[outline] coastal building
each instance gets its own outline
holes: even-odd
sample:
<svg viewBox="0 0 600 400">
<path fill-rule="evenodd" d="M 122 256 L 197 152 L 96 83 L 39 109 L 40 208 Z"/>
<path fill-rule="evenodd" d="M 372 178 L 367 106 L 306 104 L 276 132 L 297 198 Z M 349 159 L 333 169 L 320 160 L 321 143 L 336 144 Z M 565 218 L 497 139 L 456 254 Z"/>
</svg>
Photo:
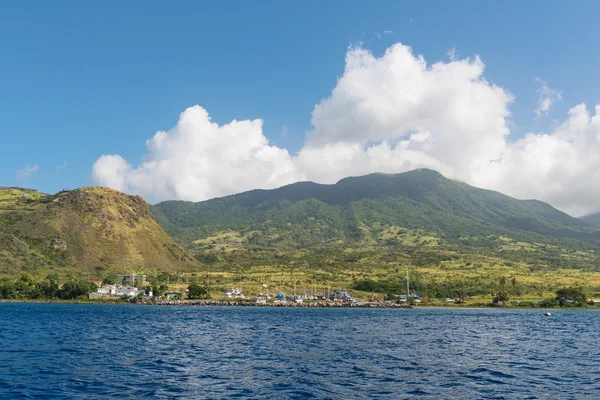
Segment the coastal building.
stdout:
<svg viewBox="0 0 600 400">
<path fill-rule="evenodd" d="M 116 295 L 117 287 L 117 285 L 105 285 L 97 289 L 97 293 L 102 295 L 109 296 L 113 295 L 112 296 Z"/>
<path fill-rule="evenodd" d="M 167 291 L 164 295 L 165 298 L 171 300 L 176 299 L 180 299 L 181 295 L 181 293 L 172 291 Z"/>
<path fill-rule="evenodd" d="M 123 296 L 125 295 L 131 297 L 136 297 L 138 294 L 138 290 L 136 287 L 128 286 L 124 286 L 119 288 L 116 290 L 116 295 L 119 296 Z"/>
<path fill-rule="evenodd" d="M 228 288 L 225 293 L 224 296 L 224 297 L 229 298 L 244 299 L 246 297 L 245 296 L 239 288 Z"/>
<path fill-rule="evenodd" d="M 136 297 L 137 296 L 145 296 L 152 297 L 152 292 L 146 295 L 145 289 L 139 289 L 133 286 L 114 284 L 116 285 L 104 285 L 100 287 L 94 292 L 89 295 L 89 299 L 112 298 L 118 298 L 122 296 Z"/>
<path fill-rule="evenodd" d="M 329 293 L 328 297 L 326 295 L 327 299 L 337 301 L 349 301 L 353 299 L 353 298 L 350 291 L 344 290 L 339 290 L 332 293 Z"/>
</svg>

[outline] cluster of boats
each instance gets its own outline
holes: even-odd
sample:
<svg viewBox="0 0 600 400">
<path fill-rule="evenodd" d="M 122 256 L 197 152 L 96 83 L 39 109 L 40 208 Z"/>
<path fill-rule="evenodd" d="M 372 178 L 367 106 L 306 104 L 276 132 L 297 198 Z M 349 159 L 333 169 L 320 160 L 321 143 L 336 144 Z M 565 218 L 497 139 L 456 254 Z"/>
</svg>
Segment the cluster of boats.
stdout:
<svg viewBox="0 0 600 400">
<path fill-rule="evenodd" d="M 275 295 L 271 295 L 267 293 L 260 293 L 255 298 L 255 302 L 258 304 L 267 304 L 268 301 L 273 299 L 272 303 L 277 304 L 285 304 L 290 303 L 301 304 L 305 301 L 309 300 L 310 301 L 334 301 L 351 303 L 356 302 L 349 290 L 340 290 L 318 294 L 314 294 L 310 295 L 306 293 L 302 294 L 286 295 L 283 293 L 279 293 Z M 246 299 L 246 297 L 240 288 L 227 288 L 223 296 L 228 299 Z"/>
</svg>

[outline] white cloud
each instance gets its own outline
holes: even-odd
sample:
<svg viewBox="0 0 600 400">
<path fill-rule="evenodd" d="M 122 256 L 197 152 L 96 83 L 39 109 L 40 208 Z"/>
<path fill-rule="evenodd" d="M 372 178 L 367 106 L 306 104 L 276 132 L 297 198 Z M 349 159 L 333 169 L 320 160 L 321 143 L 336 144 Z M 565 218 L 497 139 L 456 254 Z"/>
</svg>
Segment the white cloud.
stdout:
<svg viewBox="0 0 600 400">
<path fill-rule="evenodd" d="M 429 64 L 406 46 L 395 43 L 379 58 L 361 47 L 350 48 L 347 53 L 345 70 L 329 96 L 316 105 L 312 116 L 313 130 L 307 135 L 304 147 L 295 155 L 288 154 L 287 150 L 270 145 L 263 133 L 261 120 L 234 121 L 221 126 L 211 121 L 207 111 L 199 106 L 191 107 L 182 113 L 176 126 L 167 132 L 159 132 L 147 142 L 148 151 L 142 163 L 134 167 L 118 155 L 102 155 L 93 167 L 93 178 L 99 184 L 142 195 L 150 201 L 169 199 L 200 200 L 256 188 L 271 188 L 301 180 L 331 183 L 347 176 L 378 172 L 397 173 L 424 166 L 435 169 L 449 177 L 521 198 L 538 198 L 575 214 L 596 211 L 600 190 L 600 105 L 592 117 L 584 105 L 574 107 L 565 121 L 547 133 L 530 133 L 520 139 L 510 140 L 509 106 L 513 98 L 509 92 L 483 78 L 485 66 L 478 56 Z"/>
<path fill-rule="evenodd" d="M 65 168 L 66 168 L 68 164 L 67 161 L 64 161 L 62 164 L 57 167 L 56 172 L 59 173 Z"/>
<path fill-rule="evenodd" d="M 383 33 L 385 35 L 393 35 L 394 32 L 390 30 L 384 30 Z"/>
<path fill-rule="evenodd" d="M 92 174 L 94 181 L 100 184 L 117 190 L 129 192 L 135 192 L 136 194 L 151 195 L 152 198 L 151 188 L 141 188 L 128 184 L 129 176 L 132 172 L 132 167 L 119 155 L 103 155 L 94 163 Z"/>
<path fill-rule="evenodd" d="M 543 200 L 574 215 L 581 215 L 600 210 L 598 203 L 600 196 L 600 106 L 595 106 L 595 115 L 591 115 L 584 103 L 571 108 L 567 119 L 549 133 L 529 133 L 525 137 L 507 145 L 501 158 L 491 163 L 485 174 L 476 177 L 472 182 L 477 185 L 492 188 L 520 198 L 534 198 Z"/>
<path fill-rule="evenodd" d="M 97 183 L 120 190 L 139 194 L 150 200 L 178 199 L 189 200 L 200 200 L 261 187 L 272 188 L 297 180 L 299 177 L 292 159 L 286 150 L 268 144 L 268 140 L 262 133 L 262 120 L 233 121 L 221 126 L 211 121 L 208 111 L 199 106 L 189 108 L 182 113 L 176 126 L 167 132 L 160 131 L 146 142 L 148 153 L 142 163 L 134 167 L 117 155 L 103 155 L 94 164 L 92 176 Z"/>
<path fill-rule="evenodd" d="M 33 165 L 35 166 L 26 166 L 25 168 L 19 169 L 16 172 L 16 177 L 21 180 L 27 179 L 28 177 L 37 172 L 39 167 L 38 165 Z"/>
<path fill-rule="evenodd" d="M 388 49 L 380 59 L 361 48 L 350 49 L 347 55 L 345 71 L 330 96 L 315 107 L 312 120 L 315 129 L 308 135 L 307 148 L 312 149 L 334 144 L 366 145 L 370 142 L 391 141 L 400 143 L 392 147 L 388 142 L 377 145 L 381 151 L 386 146 L 395 152 L 391 159 L 394 169 L 406 153 L 423 154 L 435 160 L 447 174 L 454 176 L 454 171 L 474 172 L 486 167 L 490 160 L 497 158 L 504 146 L 509 131 L 505 121 L 509 115 L 508 106 L 513 95 L 483 79 L 484 63 L 478 58 L 439 62 L 429 66 L 423 57 L 413 55 L 409 47 L 397 44 Z M 414 156 L 407 156 L 407 160 L 415 160 Z M 299 154 L 300 159 L 303 155 L 304 149 Z"/>
<path fill-rule="evenodd" d="M 538 118 L 548 113 L 554 103 L 562 99 L 562 94 L 559 90 L 553 89 L 549 87 L 547 82 L 539 78 L 536 78 L 536 83 L 540 86 L 538 90 L 538 102 L 537 107 L 534 111 Z"/>
</svg>

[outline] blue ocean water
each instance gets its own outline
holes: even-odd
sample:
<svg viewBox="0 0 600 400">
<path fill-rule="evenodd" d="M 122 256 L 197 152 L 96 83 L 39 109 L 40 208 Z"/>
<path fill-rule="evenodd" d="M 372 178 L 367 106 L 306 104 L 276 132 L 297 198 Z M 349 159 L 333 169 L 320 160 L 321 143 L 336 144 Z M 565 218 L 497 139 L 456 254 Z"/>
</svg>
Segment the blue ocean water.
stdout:
<svg viewBox="0 0 600 400">
<path fill-rule="evenodd" d="M 304 309 L 221 307 L 166 307 L 119 305 L 1 303 L 0 308 L 0 398 L 80 399 L 140 398 L 188 399 L 193 398 L 310 399 L 416 398 L 429 399 L 535 399 L 600 398 L 600 312 L 555 310 L 549 319 L 539 310 L 444 309 Z"/>
</svg>

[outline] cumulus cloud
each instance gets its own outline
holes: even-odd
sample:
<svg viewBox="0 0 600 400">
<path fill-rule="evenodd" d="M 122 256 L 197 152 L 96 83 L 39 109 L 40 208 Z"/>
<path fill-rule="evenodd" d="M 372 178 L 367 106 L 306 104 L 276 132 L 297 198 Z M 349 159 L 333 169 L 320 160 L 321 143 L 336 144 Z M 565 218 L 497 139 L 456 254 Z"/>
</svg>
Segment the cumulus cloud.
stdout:
<svg viewBox="0 0 600 400">
<path fill-rule="evenodd" d="M 271 188 L 301 180 L 332 183 L 344 177 L 374 172 L 397 173 L 420 167 L 434 168 L 449 177 L 482 187 L 497 190 L 519 198 L 538 198 L 571 213 L 580 214 L 598 210 L 597 199 L 600 194 L 600 105 L 592 116 L 584 104 L 573 107 L 565 121 L 550 132 L 530 133 L 521 138 L 511 138 L 509 128 L 509 106 L 514 98 L 508 91 L 486 80 L 484 76 L 485 65 L 479 57 L 459 59 L 456 55 L 446 62 L 427 63 L 423 56 L 415 55 L 410 48 L 399 43 L 392 46 L 379 58 L 361 47 L 348 48 L 344 72 L 329 96 L 316 105 L 312 114 L 312 130 L 307 134 L 304 147 L 296 154 L 290 155 L 287 150 L 271 145 L 262 132 L 262 120 L 233 121 L 222 126 L 212 122 L 207 111 L 199 106 L 190 107 L 182 113 L 175 127 L 167 132 L 159 132 L 147 141 L 147 153 L 140 165 L 132 166 L 119 155 L 102 155 L 93 166 L 93 177 L 96 183 L 143 196 L 150 201 L 176 199 L 197 201 L 257 188 Z"/>
<path fill-rule="evenodd" d="M 534 198 L 544 200 L 557 207 L 577 216 L 600 210 L 598 202 L 600 195 L 600 106 L 596 106 L 593 116 L 583 103 L 570 109 L 568 118 L 550 133 L 529 133 L 523 138 L 508 144 L 500 159 L 493 161 L 484 173 L 476 177 L 472 182 L 476 185 L 495 189 L 520 198 Z"/>
<path fill-rule="evenodd" d="M 560 91 L 549 87 L 547 82 L 539 78 L 536 78 L 536 83 L 540 86 L 538 90 L 538 101 L 536 110 L 534 112 L 538 118 L 541 118 L 543 115 L 548 113 L 554 103 L 561 100 L 562 96 Z"/>
<path fill-rule="evenodd" d="M 118 155 L 103 155 L 95 162 L 92 173 L 93 179 L 99 184 L 120 190 L 139 194 L 150 200 L 179 199 L 186 200 L 201 200 L 256 188 L 273 188 L 299 179 L 293 160 L 286 150 L 274 146 L 270 146 L 262 131 L 262 120 L 233 121 L 228 124 L 220 126 L 212 121 L 207 111 L 198 105 L 189 108 L 182 113 L 176 126 L 167 132 L 159 131 L 146 142 L 148 152 L 142 163 L 134 167 Z"/>
<path fill-rule="evenodd" d="M 28 177 L 37 172 L 39 167 L 38 165 L 33 165 L 35 166 L 26 166 L 25 168 L 19 169 L 16 172 L 16 177 L 21 180 L 27 179 Z"/>
<path fill-rule="evenodd" d="M 376 154 L 389 157 L 390 167 L 395 168 L 400 161 L 405 165 L 432 159 L 447 174 L 455 176 L 459 170 L 464 176 L 486 167 L 489 162 L 497 157 L 505 145 L 505 138 L 509 133 L 506 122 L 509 115 L 508 105 L 512 100 L 512 95 L 503 89 L 487 82 L 483 77 L 484 63 L 478 58 L 439 62 L 429 66 L 423 57 L 414 55 L 409 47 L 397 43 L 388 49 L 381 58 L 377 58 L 367 50 L 360 48 L 351 48 L 347 54 L 345 71 L 330 96 L 315 107 L 312 120 L 315 129 L 308 135 L 307 147 L 300 152 L 299 158 L 303 157 L 303 152 L 315 152 L 314 148 L 349 145 L 368 145 L 366 152 L 380 150 Z M 416 153 L 423 157 L 416 158 Z M 370 146 L 367 144 L 381 142 Z"/>
</svg>

